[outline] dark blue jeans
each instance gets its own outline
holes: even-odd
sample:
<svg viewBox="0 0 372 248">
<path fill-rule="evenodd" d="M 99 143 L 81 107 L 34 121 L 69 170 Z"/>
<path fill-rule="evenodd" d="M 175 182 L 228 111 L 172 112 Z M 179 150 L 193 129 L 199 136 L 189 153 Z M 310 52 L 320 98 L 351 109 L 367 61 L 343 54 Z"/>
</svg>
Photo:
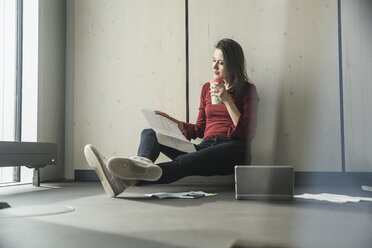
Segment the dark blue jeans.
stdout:
<svg viewBox="0 0 372 248">
<path fill-rule="evenodd" d="M 214 137 L 203 140 L 199 145 L 194 145 L 197 151 L 192 153 L 187 153 L 159 144 L 155 132 L 151 129 L 146 129 L 142 131 L 140 144 L 137 155 L 143 157 L 145 157 L 155 162 L 161 152 L 171 159 L 173 161 L 156 164 L 164 170 L 161 177 L 158 181 L 152 182 L 144 182 L 141 184 L 162 184 L 171 183 L 187 176 L 192 176 L 196 175 L 201 176 L 226 175 L 233 174 L 235 165 L 249 165 L 251 161 L 250 145 L 239 139 L 234 138 Z"/>
</svg>

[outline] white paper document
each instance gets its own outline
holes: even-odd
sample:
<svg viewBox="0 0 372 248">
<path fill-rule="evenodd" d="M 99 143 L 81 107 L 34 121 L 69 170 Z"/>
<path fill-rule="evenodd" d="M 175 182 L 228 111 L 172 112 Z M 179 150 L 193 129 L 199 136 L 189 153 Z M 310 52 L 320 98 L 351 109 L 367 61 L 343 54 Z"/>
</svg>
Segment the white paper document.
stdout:
<svg viewBox="0 0 372 248">
<path fill-rule="evenodd" d="M 293 196 L 296 198 L 309 199 L 324 201 L 332 202 L 337 203 L 355 202 L 364 201 L 372 201 L 372 198 L 364 197 L 356 197 L 344 195 L 332 194 L 325 193 L 319 194 L 308 194 L 306 193 L 301 195 L 297 195 Z"/>
<path fill-rule="evenodd" d="M 196 151 L 194 144 L 188 140 L 187 140 L 178 127 L 176 123 L 162 116 L 157 114 L 152 110 L 148 108 L 144 107 L 139 107 L 152 129 L 156 132 L 159 143 L 188 153 Z"/>
<path fill-rule="evenodd" d="M 361 186 L 364 191 L 371 191 L 372 193 L 372 187 L 370 186 L 363 185 Z"/>
<path fill-rule="evenodd" d="M 146 196 L 151 197 L 155 197 L 160 199 L 177 198 L 192 199 L 209 196 L 214 196 L 218 194 L 214 193 L 206 193 L 202 191 L 191 191 L 187 192 L 173 193 L 169 193 L 163 192 L 159 193 L 145 194 Z"/>
</svg>

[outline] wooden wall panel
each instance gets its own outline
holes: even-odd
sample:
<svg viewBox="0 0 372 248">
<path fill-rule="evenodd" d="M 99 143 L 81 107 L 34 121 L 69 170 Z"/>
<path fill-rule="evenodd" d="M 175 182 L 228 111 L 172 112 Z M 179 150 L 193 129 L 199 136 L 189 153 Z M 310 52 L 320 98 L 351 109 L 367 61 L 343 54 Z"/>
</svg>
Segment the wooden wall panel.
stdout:
<svg viewBox="0 0 372 248">
<path fill-rule="evenodd" d="M 345 163 L 346 171 L 359 172 L 372 172 L 372 116 L 371 112 L 372 100 L 372 27 L 372 1 L 366 0 L 358 0 L 354 1 L 341 1 L 342 11 L 341 15 L 342 17 L 343 71 L 344 93 L 345 139 Z"/>
<path fill-rule="evenodd" d="M 154 109 L 160 109 L 180 119 L 185 119 L 186 114 L 185 73 L 185 5 L 183 0 L 139 1 L 119 1 L 84 0 L 75 2 L 75 54 L 74 121 L 74 159 L 75 169 L 90 169 L 84 157 L 83 148 L 85 144 L 91 143 L 108 156 L 120 155 L 125 156 L 131 156 L 136 155 L 142 129 L 149 127 L 141 112 L 136 107 L 142 105 Z"/>
<path fill-rule="evenodd" d="M 282 164 L 293 165 L 297 171 L 341 171 L 340 101 L 339 96 L 337 21 L 337 2 L 329 0 L 325 1 L 284 1 L 268 0 L 230 1 L 226 0 L 214 1 L 205 1 L 189 0 L 190 38 L 190 121 L 196 121 L 201 85 L 212 78 L 212 59 L 214 46 L 219 39 L 227 37 L 232 38 L 239 42 L 245 51 L 248 73 L 255 83 L 260 97 L 258 130 L 253 145 L 253 164 Z"/>
</svg>

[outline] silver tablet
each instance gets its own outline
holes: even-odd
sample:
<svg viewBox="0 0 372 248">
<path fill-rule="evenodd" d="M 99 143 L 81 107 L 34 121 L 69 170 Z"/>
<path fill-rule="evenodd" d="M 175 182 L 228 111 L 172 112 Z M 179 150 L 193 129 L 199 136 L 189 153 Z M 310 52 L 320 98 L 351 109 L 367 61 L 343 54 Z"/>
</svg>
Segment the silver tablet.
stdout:
<svg viewBox="0 0 372 248">
<path fill-rule="evenodd" d="M 236 199 L 261 200 L 289 200 L 293 199 L 294 181 L 294 168 L 290 166 L 283 166 L 243 165 L 237 165 L 235 168 L 235 187 Z"/>
</svg>

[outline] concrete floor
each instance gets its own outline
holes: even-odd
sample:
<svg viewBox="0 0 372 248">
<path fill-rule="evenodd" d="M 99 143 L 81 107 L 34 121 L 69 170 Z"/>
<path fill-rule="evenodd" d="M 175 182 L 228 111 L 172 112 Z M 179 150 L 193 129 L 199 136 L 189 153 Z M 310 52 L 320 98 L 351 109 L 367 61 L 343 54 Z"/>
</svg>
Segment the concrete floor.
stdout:
<svg viewBox="0 0 372 248">
<path fill-rule="evenodd" d="M 205 247 L 222 248 L 233 247 L 232 243 L 239 239 L 244 245 L 238 247 L 348 247 L 372 247 L 372 202 L 364 202 L 340 204 L 297 199 L 289 202 L 239 201 L 234 199 L 234 189 L 232 185 L 219 186 L 207 185 L 164 185 L 137 187 L 131 187 L 117 198 L 108 198 L 99 183 L 72 182 L 45 183 L 39 188 L 28 185 L 5 187 L 0 188 L 0 202 L 6 202 L 12 207 L 0 210 L 0 248 L 27 247 L 35 248 L 52 247 L 88 247 L 92 248 L 111 247 L 157 247 L 161 248 L 176 247 Z M 219 193 L 217 196 L 195 199 L 152 199 L 136 198 L 136 194 L 160 192 L 180 192 L 189 190 Z M 363 191 L 358 187 L 308 187 L 296 187 L 295 193 L 333 193 L 372 197 L 372 193 Z M 73 212 L 45 215 L 35 209 L 52 210 L 70 209 L 74 208 Z"/>
</svg>

